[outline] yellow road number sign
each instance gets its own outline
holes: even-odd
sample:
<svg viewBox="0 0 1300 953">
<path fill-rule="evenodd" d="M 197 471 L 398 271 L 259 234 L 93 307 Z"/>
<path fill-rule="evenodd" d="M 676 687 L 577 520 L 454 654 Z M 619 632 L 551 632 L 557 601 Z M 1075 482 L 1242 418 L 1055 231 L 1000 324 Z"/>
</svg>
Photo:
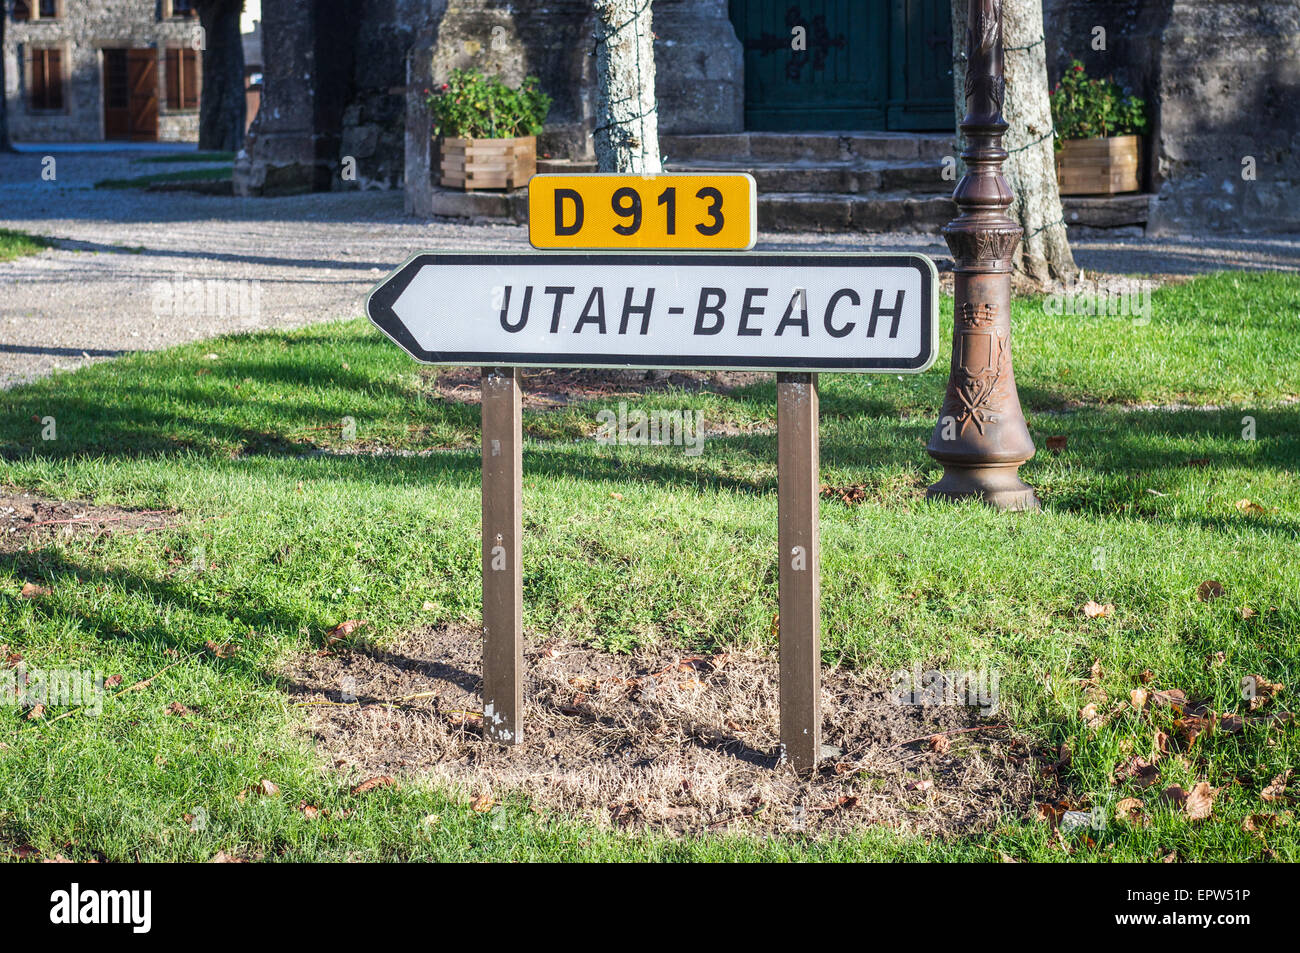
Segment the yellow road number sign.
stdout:
<svg viewBox="0 0 1300 953">
<path fill-rule="evenodd" d="M 756 183 L 749 174 L 665 174 L 653 175 L 597 174 L 544 174 L 531 177 L 529 184 L 529 235 L 532 246 L 539 249 L 748 250 L 756 242 Z"/>
</svg>

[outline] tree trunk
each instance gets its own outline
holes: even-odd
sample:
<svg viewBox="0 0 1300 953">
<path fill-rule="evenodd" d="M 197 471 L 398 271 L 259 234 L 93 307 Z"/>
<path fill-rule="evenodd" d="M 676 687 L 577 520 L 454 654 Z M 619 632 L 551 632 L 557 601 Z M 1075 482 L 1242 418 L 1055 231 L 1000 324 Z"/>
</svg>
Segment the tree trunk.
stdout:
<svg viewBox="0 0 1300 953">
<path fill-rule="evenodd" d="M 0 152 L 14 152 L 9 133 L 7 119 L 7 100 L 5 94 L 6 85 L 5 66 L 3 54 L 5 34 L 5 25 L 7 18 L 6 8 L 8 4 L 0 4 Z"/>
<path fill-rule="evenodd" d="M 196 4 L 205 40 L 202 61 L 202 87 L 200 100 L 199 149 L 236 153 L 242 144 L 246 117 L 246 105 L 244 79 L 244 62 L 240 24 L 243 0 L 197 0 Z"/>
<path fill-rule="evenodd" d="M 1003 169 L 1015 199 L 1008 213 L 1021 224 L 1026 233 L 1013 258 L 1014 270 L 1042 287 L 1072 284 L 1079 274 L 1068 242 L 1055 171 L 1053 138 L 1046 67 L 1042 0 L 991 0 L 1002 5 L 1005 80 L 1004 120 L 1009 124 L 1004 143 L 1009 154 Z M 965 0 L 953 0 L 954 91 L 958 121 L 964 115 L 968 4 Z"/>
<path fill-rule="evenodd" d="M 597 94 L 593 139 L 599 172 L 659 174 L 662 170 L 658 139 L 651 4 L 648 0 L 593 0 L 596 24 L 596 60 Z"/>
</svg>

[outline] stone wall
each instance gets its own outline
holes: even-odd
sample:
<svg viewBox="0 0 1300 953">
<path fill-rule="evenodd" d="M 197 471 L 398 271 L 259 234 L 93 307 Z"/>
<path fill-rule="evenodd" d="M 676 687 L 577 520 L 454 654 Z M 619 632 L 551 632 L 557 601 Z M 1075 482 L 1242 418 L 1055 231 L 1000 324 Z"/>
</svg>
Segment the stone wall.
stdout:
<svg viewBox="0 0 1300 953">
<path fill-rule="evenodd" d="M 1230 0 L 1046 0 L 1049 76 L 1054 83 L 1075 56 L 1095 75 L 1110 75 L 1148 101 L 1153 122 L 1146 144 L 1145 189 L 1154 194 L 1147 231 L 1154 234 L 1198 231 L 1300 231 L 1300 203 L 1292 198 L 1300 180 L 1300 5 L 1293 2 L 1250 3 Z M 1092 30 L 1097 26 L 1106 27 L 1106 50 L 1091 50 Z"/>
<path fill-rule="evenodd" d="M 103 107 L 102 50 L 108 48 L 155 48 L 160 52 L 157 70 L 159 87 L 158 138 L 165 141 L 197 141 L 198 110 L 169 110 L 166 103 L 166 67 L 163 49 L 190 45 L 198 19 L 159 19 L 160 7 L 157 0 L 64 0 L 62 17 L 52 20 L 6 23 L 4 51 L 5 89 L 10 134 L 15 141 L 60 142 L 101 140 L 104 136 Z M 60 48 L 64 62 L 64 108 L 57 112 L 35 112 L 28 110 L 26 48 Z M 3 0 L 6 16 L 12 5 L 10 0 Z"/>
<path fill-rule="evenodd" d="M 1293 1 L 1248 3 L 1217 0 L 1181 0 L 1173 3 L 1159 56 L 1159 121 L 1155 139 L 1155 179 L 1158 189 L 1147 231 L 1154 233 L 1188 232 L 1193 230 L 1300 231 L 1300 203 L 1295 196 L 1300 184 L 1300 5 Z"/>
<path fill-rule="evenodd" d="M 743 47 L 729 19 L 727 0 L 653 0 L 653 20 L 656 37 L 656 93 L 660 104 L 659 130 L 662 135 L 741 132 L 744 128 L 744 78 Z"/>
</svg>

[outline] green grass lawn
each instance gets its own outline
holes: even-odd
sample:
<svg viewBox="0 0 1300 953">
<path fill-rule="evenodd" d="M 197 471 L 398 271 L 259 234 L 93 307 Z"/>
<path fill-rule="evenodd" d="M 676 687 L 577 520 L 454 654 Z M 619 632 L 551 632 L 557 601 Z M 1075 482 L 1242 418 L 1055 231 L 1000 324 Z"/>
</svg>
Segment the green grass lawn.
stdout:
<svg viewBox="0 0 1300 953">
<path fill-rule="evenodd" d="M 155 173 L 129 178 L 111 178 L 97 181 L 94 187 L 101 189 L 124 189 L 143 188 L 158 184 L 189 182 L 223 181 L 231 179 L 233 167 L 228 161 L 217 166 L 161 173 Z"/>
<path fill-rule="evenodd" d="M 823 375 L 822 481 L 867 485 L 866 503 L 822 502 L 824 662 L 882 672 L 914 666 L 998 671 L 1003 719 L 1036 744 L 1070 751 L 1060 776 L 1073 804 L 1113 807 L 1121 798 L 1141 798 L 1150 822 L 1061 835 L 1030 817 L 1007 817 L 993 833 L 917 840 L 876 828 L 839 840 L 656 837 L 611 833 L 508 803 L 504 817 L 475 814 L 466 801 L 418 780 L 357 795 L 314 754 L 272 672 L 288 654 L 321 645 L 327 629 L 345 619 L 367 619 L 380 642 L 436 622 L 475 624 L 479 614 L 477 407 L 440 399 L 428 373 L 359 319 L 284 333 L 235 336 L 93 366 L 0 393 L 0 485 L 124 506 L 180 511 L 174 528 L 58 542 L 0 557 L 0 639 L 34 668 L 71 666 L 151 684 L 107 701 L 102 714 L 30 720 L 14 705 L 0 707 L 0 853 L 25 845 L 75 858 L 205 860 L 218 852 L 283 859 L 962 859 L 1191 860 L 1300 859 L 1300 843 L 1287 801 L 1262 801 L 1263 788 L 1298 762 L 1296 726 L 1258 719 L 1181 744 L 1157 762 L 1158 782 L 1144 790 L 1113 774 L 1130 756 L 1147 756 L 1157 729 L 1178 737 L 1171 708 L 1123 709 L 1094 726 L 1080 712 L 1092 701 L 1104 716 L 1135 689 L 1182 691 L 1220 713 L 1250 714 L 1238 686 L 1246 674 L 1285 686 L 1261 714 L 1293 711 L 1300 666 L 1300 278 L 1224 273 L 1156 291 L 1149 325 L 1118 317 L 1050 317 L 1033 298 L 1015 302 L 1016 372 L 1039 455 L 1022 473 L 1043 496 L 1044 512 L 1014 515 L 923 501 L 939 470 L 923 451 L 945 386 L 946 351 L 932 372 L 914 377 Z M 675 448 L 604 448 L 590 441 L 600 404 L 525 416 L 525 627 L 623 650 L 659 640 L 698 650 L 771 643 L 776 602 L 774 385 L 767 382 L 731 393 L 658 392 L 637 401 L 639 407 L 702 408 L 708 425 L 732 424 L 740 435 L 710 439 L 700 457 Z M 1218 789 L 1211 818 L 1195 822 L 1158 803 L 1158 792 L 1203 781 Z M 1088 600 L 1115 606 L 1109 617 L 1086 619 L 1078 610 Z M 264 777 L 280 786 L 273 798 L 242 795 Z M 1263 833 L 1242 829 L 1248 816 L 1279 815 Z M 1223 598 L 1197 599 L 1206 579 L 1222 584 Z M 35 600 L 17 595 L 28 581 L 51 589 Z M 41 440 L 43 418 L 56 418 L 57 440 Z M 342 418 L 355 419 L 356 443 L 343 441 Z M 310 820 L 297 807 L 304 801 L 330 814 Z M 224 658 L 204 649 L 207 642 L 236 648 Z M 1047 437 L 1067 438 L 1059 454 L 1045 450 Z M 352 451 L 431 450 L 423 456 Z"/>
<path fill-rule="evenodd" d="M 39 237 L 8 229 L 0 229 L 0 262 L 6 262 L 27 255 L 36 254 L 49 246 L 48 242 Z"/>
<path fill-rule="evenodd" d="M 196 151 L 194 152 L 179 152 L 141 158 L 137 161 L 153 164 L 167 164 L 200 163 L 210 162 L 215 163 L 232 163 L 235 157 L 234 152 L 208 151 Z"/>
</svg>

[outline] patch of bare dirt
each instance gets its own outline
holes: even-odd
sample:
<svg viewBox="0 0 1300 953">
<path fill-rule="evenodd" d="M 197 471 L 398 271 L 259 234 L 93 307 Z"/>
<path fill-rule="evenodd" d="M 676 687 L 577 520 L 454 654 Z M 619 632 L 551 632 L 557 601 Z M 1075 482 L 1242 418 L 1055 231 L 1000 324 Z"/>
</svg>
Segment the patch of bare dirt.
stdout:
<svg viewBox="0 0 1300 953">
<path fill-rule="evenodd" d="M 625 656 L 558 640 L 526 651 L 525 740 L 512 748 L 483 740 L 481 729 L 480 636 L 469 629 L 441 628 L 419 632 L 391 649 L 366 648 L 297 657 L 284 673 L 288 690 L 300 705 L 319 750 L 348 776 L 431 777 L 477 800 L 522 792 L 537 806 L 623 828 L 648 828 L 673 832 L 834 833 L 876 823 L 909 833 L 956 834 L 991 828 L 1005 814 L 1026 815 L 1044 783 L 1033 751 L 973 707 L 894 705 L 887 677 L 826 670 L 823 680 L 824 743 L 833 746 L 814 778 L 801 778 L 777 761 L 778 708 L 776 659 L 754 652 L 698 657 L 662 653 Z"/>
<path fill-rule="evenodd" d="M 52 499 L 19 490 L 0 490 L 0 552 L 12 552 L 45 544 L 55 539 L 157 528 L 174 522 L 175 514 L 168 511 L 148 510 L 128 510 L 114 506 L 100 506 L 84 501 L 69 501 Z"/>
<path fill-rule="evenodd" d="M 521 369 L 522 402 L 525 409 L 540 411 L 560 409 L 573 405 L 672 389 L 726 393 L 771 376 L 760 372 L 665 370 L 656 371 L 609 369 Z M 480 398 L 481 368 L 423 368 L 431 392 L 446 400 L 460 403 L 477 404 Z"/>
</svg>

